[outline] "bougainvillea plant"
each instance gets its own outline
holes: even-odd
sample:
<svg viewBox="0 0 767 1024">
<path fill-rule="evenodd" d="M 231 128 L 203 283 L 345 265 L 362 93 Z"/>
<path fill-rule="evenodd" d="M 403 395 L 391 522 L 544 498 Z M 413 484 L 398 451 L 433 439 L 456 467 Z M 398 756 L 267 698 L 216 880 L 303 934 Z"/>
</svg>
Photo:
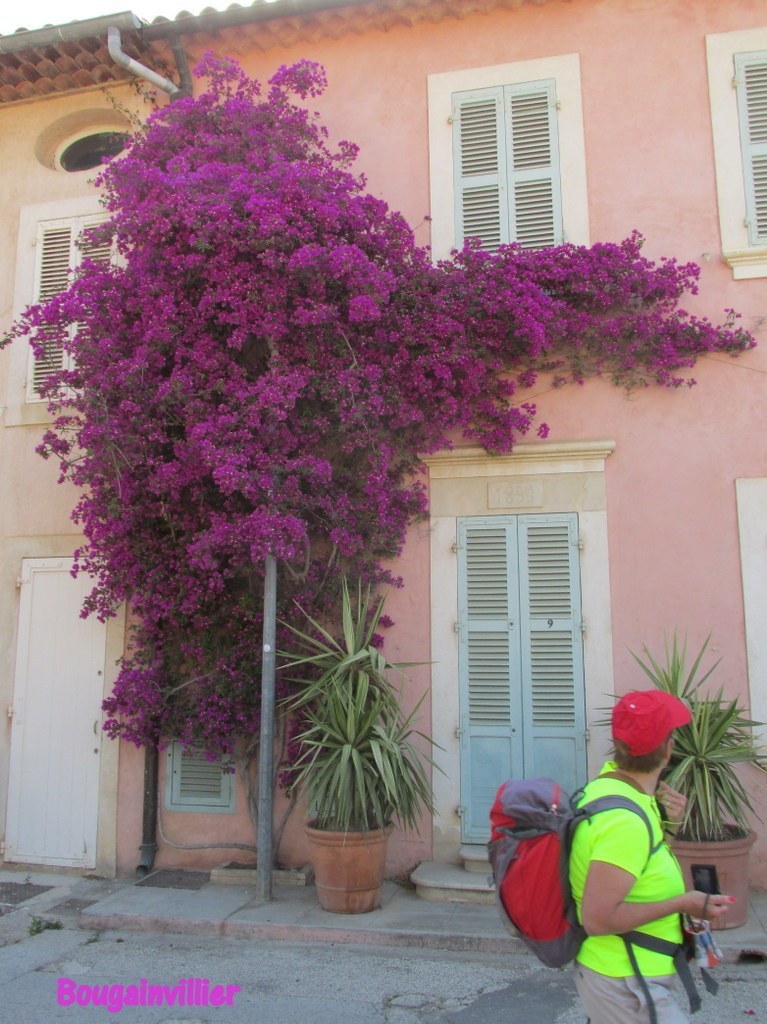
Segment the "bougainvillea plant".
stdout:
<svg viewBox="0 0 767 1024">
<path fill-rule="evenodd" d="M 128 600 L 136 626 L 112 694 L 105 704 L 107 732 L 146 745 L 174 735 L 217 756 L 258 731 L 262 566 L 268 551 L 279 558 L 279 616 L 289 619 L 296 602 L 314 617 L 331 608 L 342 572 L 378 583 L 390 578 L 381 566 L 398 556 L 409 524 L 428 511 L 419 457 L 466 437 L 494 452 L 508 452 L 529 431 L 547 434 L 525 394 L 542 371 L 563 383 L 601 374 L 624 386 L 679 386 L 701 352 L 742 352 L 754 343 L 729 310 L 720 326 L 679 309 L 682 294 L 696 291 L 697 266 L 643 258 L 638 234 L 620 243 L 526 251 L 512 244 L 490 254 L 471 244 L 436 266 L 402 217 L 365 191 L 365 182 L 351 171 L 356 147 L 345 142 L 332 149 L 320 118 L 306 107 L 324 88 L 324 70 L 307 60 L 278 70 L 264 91 L 232 61 L 207 57 L 197 71 L 205 90 L 153 113 L 122 157 L 105 166 L 99 181 L 108 218 L 97 234 L 113 238 L 117 259 L 109 266 L 86 262 L 66 292 L 28 310 L 6 338 L 29 338 L 38 352 L 57 339 L 74 357 L 72 366 L 49 378 L 46 393 L 56 418 L 38 450 L 60 460 L 61 478 L 77 487 L 80 496 L 73 514 L 86 540 L 75 561 L 95 582 L 84 613 L 107 617 Z"/>
</svg>

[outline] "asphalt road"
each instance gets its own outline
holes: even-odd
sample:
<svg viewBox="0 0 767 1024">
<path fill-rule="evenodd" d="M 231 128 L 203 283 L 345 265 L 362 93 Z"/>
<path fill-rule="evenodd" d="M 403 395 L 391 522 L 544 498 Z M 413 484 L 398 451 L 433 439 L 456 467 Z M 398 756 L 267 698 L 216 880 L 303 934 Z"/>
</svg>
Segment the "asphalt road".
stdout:
<svg viewBox="0 0 767 1024">
<path fill-rule="evenodd" d="M 48 1024 L 111 1021 L 157 1024 L 393 1024 L 581 1024 L 584 1020 L 568 973 L 548 970 L 526 955 L 512 956 L 327 944 L 301 944 L 178 936 L 174 934 L 105 932 L 97 934 L 67 928 L 29 936 L 0 948 L 0 1021 L 4 1024 Z M 746 1021 L 767 1021 L 767 965 L 761 962 L 720 967 L 721 995 L 707 998 L 694 1024 L 742 1024 Z M 163 986 L 163 1005 L 145 1005 L 154 989 Z M 112 1001 L 112 1007 L 92 1004 L 94 995 Z"/>
</svg>

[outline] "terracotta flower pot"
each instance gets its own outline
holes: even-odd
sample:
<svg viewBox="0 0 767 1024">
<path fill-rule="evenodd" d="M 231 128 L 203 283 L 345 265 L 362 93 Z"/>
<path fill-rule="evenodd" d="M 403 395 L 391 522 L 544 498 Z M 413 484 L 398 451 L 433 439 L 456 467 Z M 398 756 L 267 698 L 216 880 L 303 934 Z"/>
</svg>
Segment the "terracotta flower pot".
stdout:
<svg viewBox="0 0 767 1024">
<path fill-rule="evenodd" d="M 316 828 L 314 821 L 305 825 L 305 833 L 309 839 L 318 897 L 321 907 L 326 911 L 349 914 L 370 912 L 379 906 L 379 894 L 383 879 L 388 837 L 392 830 L 392 826 L 369 832 L 334 832 Z"/>
<path fill-rule="evenodd" d="M 748 863 L 750 849 L 757 837 L 752 831 L 747 837 L 719 842 L 692 842 L 672 840 L 672 848 L 682 868 L 687 888 L 693 890 L 692 865 L 715 865 L 721 891 L 737 899 L 723 916 L 711 922 L 712 929 L 720 930 L 740 927 L 747 922 L 749 908 Z"/>
</svg>

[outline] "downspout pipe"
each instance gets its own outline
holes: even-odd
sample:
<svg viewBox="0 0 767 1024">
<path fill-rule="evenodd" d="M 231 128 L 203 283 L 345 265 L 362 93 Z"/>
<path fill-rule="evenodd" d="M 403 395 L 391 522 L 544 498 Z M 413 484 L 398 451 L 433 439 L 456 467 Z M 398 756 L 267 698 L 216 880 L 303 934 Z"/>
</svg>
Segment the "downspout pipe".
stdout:
<svg viewBox="0 0 767 1024">
<path fill-rule="evenodd" d="M 178 92 L 170 99 L 177 99 L 192 96 L 193 92 L 193 81 L 187 58 L 183 46 L 179 37 L 173 36 L 170 40 L 170 45 L 174 56 L 180 79 L 180 84 Z"/>
<path fill-rule="evenodd" d="M 145 748 L 144 773 L 143 812 L 141 854 L 140 861 L 136 868 L 136 874 L 143 879 L 152 869 L 157 850 L 158 787 L 159 752 L 156 746 L 149 746 Z"/>
<path fill-rule="evenodd" d="M 117 65 L 127 70 L 136 77 L 144 79 L 169 95 L 171 101 L 180 98 L 184 95 L 181 89 L 173 82 L 132 58 L 123 51 L 120 28 L 116 25 L 110 24 L 107 30 L 108 49 L 111 57 Z"/>
<path fill-rule="evenodd" d="M 146 80 L 168 94 L 171 101 L 192 95 L 192 80 L 185 54 L 179 40 L 173 38 L 171 45 L 181 79 L 181 86 L 176 86 L 173 82 L 132 58 L 123 51 L 119 25 L 110 24 L 107 30 L 108 50 L 115 63 L 137 77 Z M 158 789 L 159 775 L 159 753 L 156 746 L 145 747 L 143 806 L 141 856 L 135 872 L 139 878 L 146 877 L 152 870 L 157 851 L 157 830 L 159 799 Z"/>
</svg>

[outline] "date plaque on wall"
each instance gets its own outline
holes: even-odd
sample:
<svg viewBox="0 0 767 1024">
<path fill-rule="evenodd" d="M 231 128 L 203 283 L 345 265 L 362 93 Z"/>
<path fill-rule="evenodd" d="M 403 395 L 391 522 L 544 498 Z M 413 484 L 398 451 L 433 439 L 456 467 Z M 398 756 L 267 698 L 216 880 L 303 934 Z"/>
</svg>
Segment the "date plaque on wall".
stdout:
<svg viewBox="0 0 767 1024">
<path fill-rule="evenodd" d="M 543 483 L 540 479 L 521 482 L 492 482 L 488 484 L 488 498 L 487 503 L 489 509 L 500 509 L 541 507 L 543 503 Z"/>
</svg>

